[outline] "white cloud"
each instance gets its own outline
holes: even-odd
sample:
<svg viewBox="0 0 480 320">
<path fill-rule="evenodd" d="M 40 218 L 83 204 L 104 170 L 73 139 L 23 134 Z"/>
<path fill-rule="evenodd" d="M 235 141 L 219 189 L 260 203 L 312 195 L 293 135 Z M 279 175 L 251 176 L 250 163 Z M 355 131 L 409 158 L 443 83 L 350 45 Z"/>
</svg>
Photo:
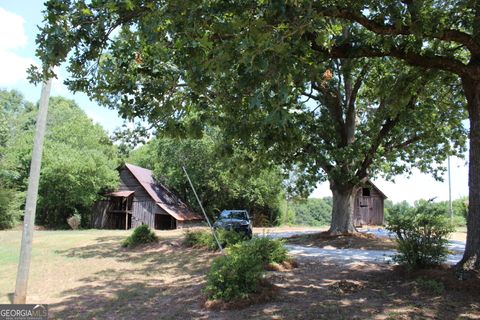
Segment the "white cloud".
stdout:
<svg viewBox="0 0 480 320">
<path fill-rule="evenodd" d="M 0 8 L 0 86 L 10 85 L 19 81 L 26 79 L 26 70 L 29 66 L 29 65 L 34 63 L 33 59 L 27 57 L 23 57 L 13 52 L 14 49 L 18 49 L 24 47 L 27 43 L 27 37 L 24 28 L 24 19 L 20 16 Z"/>
<path fill-rule="evenodd" d="M 93 121 L 93 123 L 102 125 L 103 121 L 102 116 L 97 113 L 91 110 L 85 110 L 85 112 L 89 118 Z"/>
<path fill-rule="evenodd" d="M 23 47 L 27 44 L 27 37 L 24 30 L 24 19 L 20 16 L 0 8 L 0 51 L 4 51 L 9 49 L 13 49 Z"/>
<path fill-rule="evenodd" d="M 69 91 L 67 87 L 63 84 L 65 77 L 62 71 L 59 67 L 55 67 L 53 70 L 57 77 L 53 79 L 52 84 L 52 95 L 58 95 L 67 96 L 69 95 Z"/>
<path fill-rule="evenodd" d="M 34 63 L 34 59 L 26 58 L 22 57 L 10 52 L 6 51 L 0 51 L 0 86 L 10 85 L 22 80 L 25 80 L 27 76 L 26 71 L 29 66 Z"/>
</svg>

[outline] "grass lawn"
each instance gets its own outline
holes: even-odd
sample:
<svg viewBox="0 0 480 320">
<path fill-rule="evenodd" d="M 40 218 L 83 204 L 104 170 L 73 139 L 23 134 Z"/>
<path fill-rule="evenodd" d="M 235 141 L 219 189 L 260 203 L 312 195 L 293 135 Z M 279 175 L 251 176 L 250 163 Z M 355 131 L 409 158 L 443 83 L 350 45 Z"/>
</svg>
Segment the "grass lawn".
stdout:
<svg viewBox="0 0 480 320">
<path fill-rule="evenodd" d="M 167 297 L 179 287 L 186 288 L 191 284 L 201 283 L 209 261 L 215 254 L 207 252 L 195 252 L 191 249 L 183 248 L 178 251 L 179 243 L 174 239 L 179 239 L 182 233 L 178 231 L 161 232 L 162 243 L 139 250 L 122 249 L 120 243 L 132 231 L 102 230 L 86 230 L 84 231 L 35 231 L 27 303 L 49 303 L 52 314 L 58 318 L 91 319 L 96 316 L 100 319 L 115 318 L 116 313 L 121 318 L 128 317 L 146 319 L 158 316 L 162 311 L 156 300 L 162 297 Z M 10 303 L 13 295 L 21 234 L 21 231 L 1 231 L 0 236 L 0 303 Z M 190 299 L 185 291 L 185 300 Z"/>
<path fill-rule="evenodd" d="M 161 239 L 160 243 L 133 250 L 123 249 L 119 243 L 131 232 L 107 230 L 86 230 L 82 231 L 35 231 L 34 246 L 27 303 L 49 303 L 51 319 L 247 319 L 480 319 L 480 281 L 477 277 L 471 281 L 457 281 L 449 269 L 431 270 L 408 274 L 398 267 L 369 263 L 326 262 L 316 259 L 302 258 L 297 269 L 285 272 L 269 272 L 266 277 L 279 288 L 277 297 L 272 302 L 254 305 L 238 310 L 208 310 L 203 307 L 203 289 L 210 262 L 218 253 L 184 247 L 181 243 L 181 231 L 157 232 Z M 13 294 L 21 231 L 1 231 L 0 236 L 0 303 L 9 303 Z M 281 229 L 270 232 L 284 232 L 290 230 Z"/>
</svg>

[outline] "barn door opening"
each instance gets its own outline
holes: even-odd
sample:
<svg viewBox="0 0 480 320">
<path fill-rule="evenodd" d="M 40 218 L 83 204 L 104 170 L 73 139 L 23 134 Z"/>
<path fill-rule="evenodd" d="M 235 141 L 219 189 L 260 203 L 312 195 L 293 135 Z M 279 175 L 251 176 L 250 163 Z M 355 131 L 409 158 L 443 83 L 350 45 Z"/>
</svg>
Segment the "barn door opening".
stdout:
<svg viewBox="0 0 480 320">
<path fill-rule="evenodd" d="M 176 229 L 176 221 L 172 216 L 163 214 L 155 214 L 155 221 L 154 225 L 155 229 L 160 230 L 167 230 Z"/>
<path fill-rule="evenodd" d="M 129 212 L 127 220 L 128 222 L 127 229 L 131 229 L 132 227 L 132 214 L 130 213 Z"/>
</svg>

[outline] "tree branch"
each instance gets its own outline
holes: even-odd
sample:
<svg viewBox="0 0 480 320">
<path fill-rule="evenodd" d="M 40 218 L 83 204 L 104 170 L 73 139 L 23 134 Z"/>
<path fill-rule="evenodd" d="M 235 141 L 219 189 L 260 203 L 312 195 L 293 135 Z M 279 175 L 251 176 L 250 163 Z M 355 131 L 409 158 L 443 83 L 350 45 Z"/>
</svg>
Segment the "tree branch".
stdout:
<svg viewBox="0 0 480 320">
<path fill-rule="evenodd" d="M 439 69 L 449 71 L 463 77 L 468 73 L 468 67 L 458 60 L 435 55 L 424 55 L 407 50 L 403 48 L 396 48 L 394 47 L 389 50 L 381 50 L 370 47 L 353 47 L 349 45 L 345 46 L 333 47 L 330 54 L 335 57 L 379 57 L 392 56 L 404 60 L 408 63 L 415 66 L 419 66 L 427 68 Z"/>
<path fill-rule="evenodd" d="M 369 69 L 369 63 L 365 63 L 356 79 L 354 84 L 350 91 L 350 94 L 347 102 L 346 121 L 345 119 L 346 124 L 347 136 L 349 140 L 353 141 L 355 131 L 356 111 L 356 99 L 358 92 L 360 89 L 364 79 Z"/>
<path fill-rule="evenodd" d="M 429 68 L 449 71 L 460 76 L 472 75 L 476 73 L 471 70 L 474 66 L 468 66 L 459 60 L 452 58 L 431 54 L 415 52 L 404 47 L 378 48 L 373 46 L 363 45 L 358 45 L 354 46 L 349 43 L 337 45 L 328 49 L 316 43 L 316 33 L 312 32 L 303 33 L 303 37 L 310 42 L 311 48 L 322 56 L 322 58 L 328 57 L 333 58 L 360 58 L 369 57 L 373 58 L 378 57 L 386 57 L 391 56 L 405 61 L 411 65 Z"/>
<path fill-rule="evenodd" d="M 328 9 L 318 8 L 320 14 L 330 17 L 343 19 L 359 23 L 368 30 L 379 35 L 393 35 L 391 36 L 399 35 L 406 36 L 415 34 L 413 33 L 411 26 L 405 25 L 396 26 L 394 25 L 389 25 L 374 21 L 361 14 L 354 13 L 346 9 Z M 480 45 L 474 41 L 474 38 L 470 34 L 454 29 L 445 29 L 434 32 L 425 32 L 421 35 L 426 38 L 454 42 L 465 45 L 472 53 L 480 53 Z"/>
<path fill-rule="evenodd" d="M 307 99 L 312 99 L 318 101 L 320 101 L 319 97 L 315 95 L 312 94 L 313 90 L 309 93 L 305 92 L 301 92 L 303 93 L 301 94 L 305 96 L 309 98 Z M 305 101 L 306 102 L 309 100 Z"/>
<path fill-rule="evenodd" d="M 398 144 L 394 145 L 390 145 L 385 148 L 387 152 L 390 151 L 397 149 L 403 149 L 416 142 L 422 139 L 422 136 L 420 135 L 414 135 L 414 136 Z"/>
<path fill-rule="evenodd" d="M 321 93 L 323 97 L 323 103 L 329 112 L 334 122 L 337 135 L 338 135 L 341 147 L 347 145 L 347 139 L 344 128 L 345 128 L 345 123 L 343 118 L 341 101 L 339 96 L 335 94 L 334 90 L 328 90 L 328 83 L 319 85 L 319 86 L 312 81 L 312 86 L 316 91 Z"/>
<path fill-rule="evenodd" d="M 393 130 L 400 120 L 400 116 L 404 113 L 408 112 L 414 108 L 417 101 L 417 94 L 422 91 L 427 82 L 426 77 L 418 87 L 416 94 L 411 96 L 403 111 L 396 114 L 394 118 L 388 117 L 382 126 L 377 136 L 373 142 L 362 163 L 356 173 L 356 176 L 360 179 L 367 177 L 367 171 L 370 166 L 374 160 L 374 156 L 380 146 L 384 141 L 390 132 Z M 416 141 L 420 139 L 421 137 L 415 135 L 415 140 L 411 139 L 407 140 L 400 144 L 396 145 L 392 145 L 391 148 L 384 146 L 387 152 L 394 150 L 397 148 L 403 148 Z M 378 111 L 386 106 L 385 102 L 382 98 Z"/>
</svg>

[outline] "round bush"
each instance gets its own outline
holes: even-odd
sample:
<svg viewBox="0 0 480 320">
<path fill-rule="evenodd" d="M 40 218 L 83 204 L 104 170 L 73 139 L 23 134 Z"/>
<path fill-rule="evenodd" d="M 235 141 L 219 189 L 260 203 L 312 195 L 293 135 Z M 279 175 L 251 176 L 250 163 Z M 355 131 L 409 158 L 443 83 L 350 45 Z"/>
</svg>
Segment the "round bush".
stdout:
<svg viewBox="0 0 480 320">
<path fill-rule="evenodd" d="M 260 289 L 260 284 L 264 271 L 265 266 L 271 263 L 281 263 L 288 259 L 287 252 L 281 241 L 267 238 L 255 238 L 249 241 L 246 241 L 230 246 L 227 251 L 227 255 L 216 258 L 213 262 L 210 270 L 207 275 L 207 285 L 205 290 L 207 294 L 208 299 L 213 300 L 220 299 L 226 302 L 236 299 L 243 299 L 256 292 Z"/>
<path fill-rule="evenodd" d="M 247 251 L 237 251 L 236 254 L 230 254 L 216 258 L 213 262 L 210 270 L 207 275 L 207 285 L 205 291 L 209 300 L 214 300 L 219 299 L 228 302 L 236 298 L 246 298 L 251 294 L 256 292 L 259 288 L 259 284 L 263 274 L 263 267 L 260 257 L 254 255 Z"/>
<path fill-rule="evenodd" d="M 78 230 L 81 224 L 81 216 L 78 214 L 74 214 L 74 215 L 67 219 L 68 226 L 69 225 L 72 229 L 73 230 Z"/>
<path fill-rule="evenodd" d="M 156 235 L 148 226 L 149 225 L 141 225 L 137 227 L 136 227 L 133 232 L 130 236 L 126 238 L 122 244 L 123 247 L 133 247 L 141 244 L 145 244 L 158 241 L 158 237 Z"/>
<path fill-rule="evenodd" d="M 448 218 L 446 211 L 440 207 L 429 203 L 424 203 L 415 208 L 402 208 L 402 210 L 396 210 L 392 209 L 388 220 L 387 229 L 395 233 L 397 238 L 398 248 L 399 253 L 393 258 L 396 262 L 406 265 L 410 268 L 420 268 L 439 264 L 444 261 L 448 253 L 447 245 L 448 241 L 447 237 L 454 229 Z"/>
</svg>

